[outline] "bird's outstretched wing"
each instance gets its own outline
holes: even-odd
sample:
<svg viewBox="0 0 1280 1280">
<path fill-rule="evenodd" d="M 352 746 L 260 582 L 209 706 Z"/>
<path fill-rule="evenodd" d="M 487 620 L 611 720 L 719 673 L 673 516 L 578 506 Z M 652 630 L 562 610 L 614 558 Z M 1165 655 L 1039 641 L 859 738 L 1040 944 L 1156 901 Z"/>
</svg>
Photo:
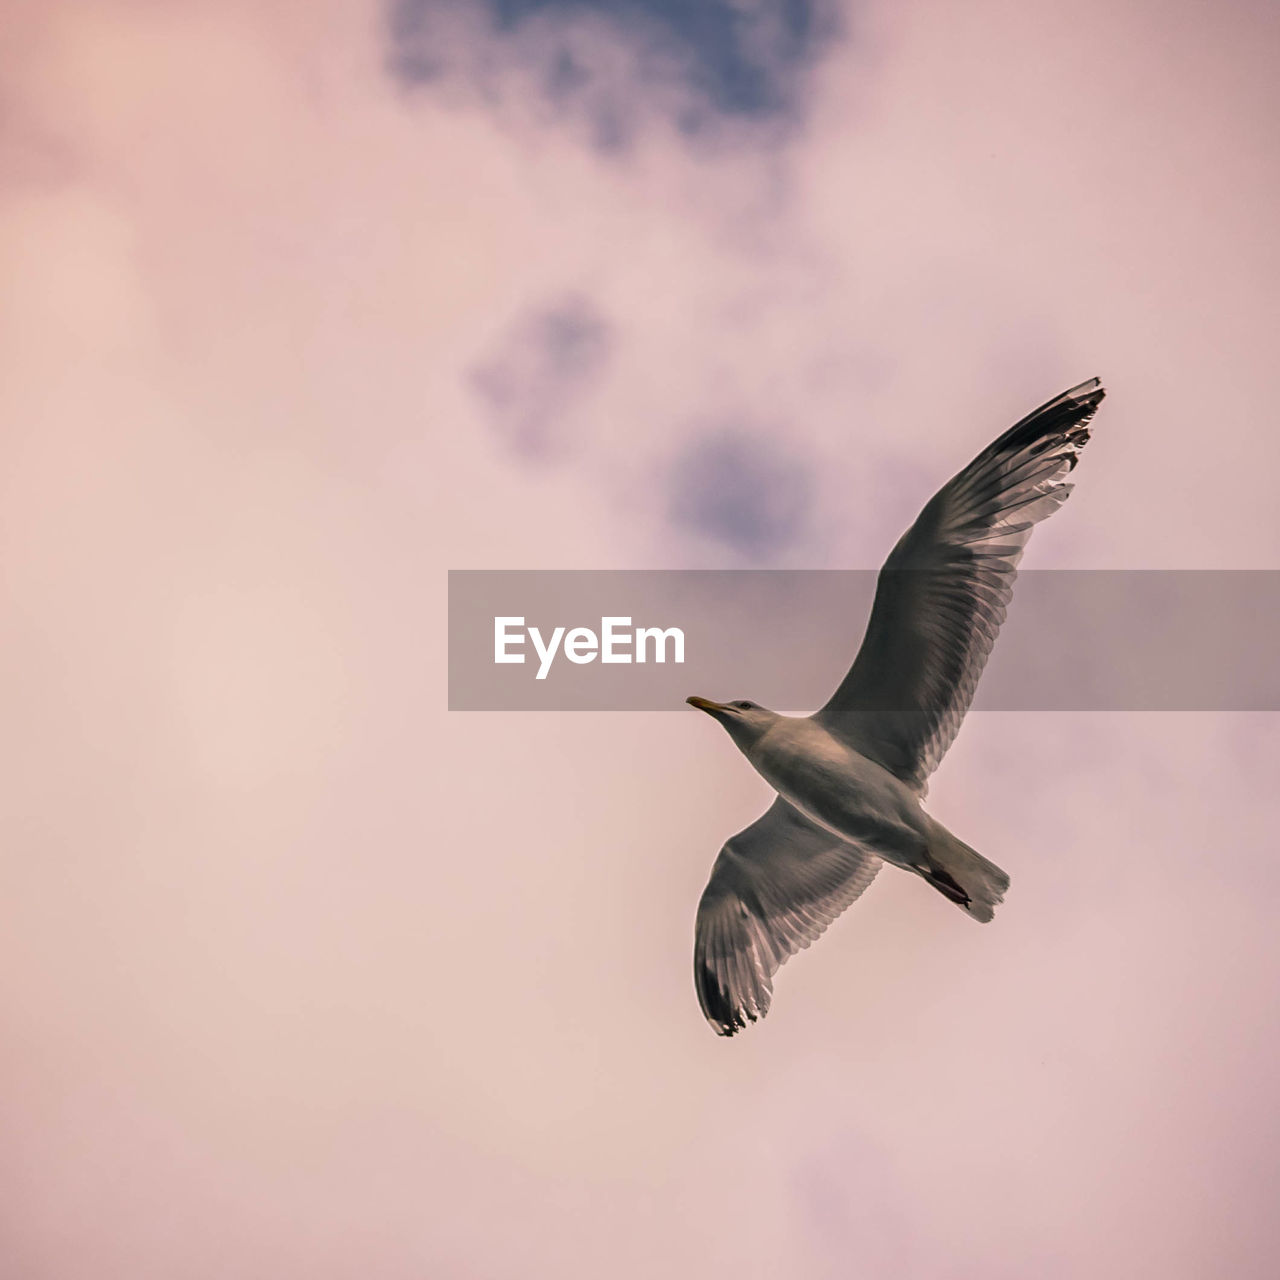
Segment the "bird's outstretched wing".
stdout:
<svg viewBox="0 0 1280 1280">
<path fill-rule="evenodd" d="M 832 698 L 814 717 L 847 743 L 920 790 L 952 742 L 970 703 L 1011 597 L 1017 564 L 1033 527 L 1063 504 L 1073 487 L 1065 482 L 1089 436 L 1089 423 L 1105 393 L 1096 377 L 1063 393 L 1011 427 L 938 492 L 894 548 L 881 571 L 867 631 L 855 662 Z"/>
<path fill-rule="evenodd" d="M 811 944 L 869 885 L 881 864 L 881 859 L 819 828 L 779 796 L 762 817 L 726 842 L 719 854 L 698 908 L 695 932 L 695 984 L 702 1011 L 718 1034 L 729 1036 L 765 1015 L 772 999 L 772 976 L 791 955 Z"/>
</svg>

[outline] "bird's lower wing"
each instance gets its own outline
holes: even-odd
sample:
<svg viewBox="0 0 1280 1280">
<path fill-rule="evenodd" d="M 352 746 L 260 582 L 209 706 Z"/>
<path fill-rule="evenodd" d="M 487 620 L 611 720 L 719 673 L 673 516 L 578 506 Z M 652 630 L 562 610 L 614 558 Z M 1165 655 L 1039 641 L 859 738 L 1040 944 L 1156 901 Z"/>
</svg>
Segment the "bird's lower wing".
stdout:
<svg viewBox="0 0 1280 1280">
<path fill-rule="evenodd" d="M 860 652 L 837 692 L 814 717 L 850 745 L 923 792 L 927 778 L 950 745 L 971 702 L 1010 599 L 1018 562 L 1034 525 L 1056 510 L 1072 490 L 1066 480 L 1089 436 L 1089 423 L 1105 393 L 1095 378 L 1056 397 L 1005 432 L 937 493 L 893 550 L 879 576 L 874 606 Z"/>
<path fill-rule="evenodd" d="M 809 945 L 871 884 L 882 859 L 823 830 L 780 797 L 760 819 L 727 841 L 719 853 L 698 908 L 695 933 L 695 983 L 702 1011 L 718 1034 L 729 1036 L 767 1014 L 772 995 L 772 976 L 789 957 Z"/>
</svg>

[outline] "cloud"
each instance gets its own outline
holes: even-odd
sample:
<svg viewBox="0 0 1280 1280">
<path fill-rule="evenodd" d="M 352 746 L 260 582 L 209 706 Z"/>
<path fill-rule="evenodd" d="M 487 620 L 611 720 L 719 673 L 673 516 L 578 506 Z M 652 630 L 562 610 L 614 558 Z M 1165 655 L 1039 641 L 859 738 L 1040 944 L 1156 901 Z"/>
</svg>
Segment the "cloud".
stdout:
<svg viewBox="0 0 1280 1280">
<path fill-rule="evenodd" d="M 810 466 L 764 432 L 736 426 L 716 427 L 695 435 L 675 464 L 669 477 L 670 519 L 678 528 L 724 546 L 753 562 L 765 561 L 792 546 L 806 529 L 814 480 Z"/>
<path fill-rule="evenodd" d="M 562 452 L 567 443 L 568 420 L 574 401 L 595 382 L 607 363 L 614 343 L 610 325 L 590 300 L 573 294 L 523 316 L 499 341 L 494 353 L 471 371 L 470 386 L 483 402 L 495 432 L 519 455 L 544 459 Z"/>
<path fill-rule="evenodd" d="M 716 460 L 715 437 L 745 442 L 748 501 L 794 470 L 814 489 L 778 562 L 874 567 L 937 485 L 1037 400 L 1098 369 L 1113 387 L 1070 505 L 1033 539 L 1029 562 L 1078 566 L 1265 566 L 1276 561 L 1274 378 L 1275 39 L 1247 13 L 1153 27 L 1138 6 L 880 6 L 886 65 L 867 75 L 868 32 L 822 65 L 822 96 L 786 150 L 690 146 L 669 109 L 695 91 L 627 84 L 614 100 L 648 120 L 632 164 L 585 150 L 588 116 L 560 118 L 530 67 L 492 61 L 506 113 L 439 108 L 482 101 L 455 70 L 406 111 L 385 74 L 386 39 L 363 5 L 20 3 L 44 34 L 10 62 L 17 132 L 66 146 L 70 181 L 14 183 L 2 198 L 5 626 L 6 926 L 0 1017 L 16 1030 L 5 1070 L 4 1273 L 81 1280 L 158 1275 L 557 1277 L 1009 1277 L 1264 1276 L 1275 1273 L 1275 841 L 1275 717 L 973 714 L 933 783 L 931 811 L 1015 876 L 998 922 L 980 929 L 909 875 L 884 873 L 869 898 L 783 973 L 769 1021 L 728 1045 L 705 1029 L 690 990 L 689 923 L 716 849 L 764 809 L 766 787 L 711 724 L 694 715 L 452 716 L 444 708 L 446 568 L 671 566 L 704 547 L 737 564 L 705 474 L 682 524 L 673 466 Z M 572 286 L 592 301 L 614 335 L 599 382 L 569 378 L 564 465 L 537 468 L 498 441 L 498 414 L 468 380 Z M 635 65 L 611 15 L 571 24 L 593 56 Z M 766 172 L 783 171 L 788 202 L 746 219 Z M 721 127 L 768 137 L 769 121 L 715 112 Z M 514 39 L 486 34 L 474 57 L 509 55 Z"/>
<path fill-rule="evenodd" d="M 803 115 L 806 78 L 841 32 L 835 9 L 827 0 L 702 0 L 697 4 L 676 0 L 393 0 L 387 17 L 388 71 L 401 86 L 454 90 L 469 81 L 491 105 L 503 100 L 502 84 L 521 79 L 546 113 L 587 122 L 593 145 L 609 152 L 627 147 L 643 118 L 654 112 L 688 136 L 705 133 L 723 122 L 776 126 L 794 122 Z"/>
</svg>

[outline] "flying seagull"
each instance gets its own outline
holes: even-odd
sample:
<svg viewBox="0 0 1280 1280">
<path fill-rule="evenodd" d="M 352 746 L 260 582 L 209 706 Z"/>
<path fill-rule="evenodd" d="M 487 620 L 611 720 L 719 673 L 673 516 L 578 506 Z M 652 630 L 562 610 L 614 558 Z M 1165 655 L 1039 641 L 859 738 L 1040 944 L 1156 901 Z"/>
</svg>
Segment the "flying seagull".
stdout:
<svg viewBox="0 0 1280 1280">
<path fill-rule="evenodd" d="M 1050 400 L 1000 436 L 936 494 L 894 548 L 878 576 L 875 599 L 863 643 L 848 673 L 828 703 L 810 717 L 786 717 L 747 700 L 719 703 L 693 696 L 686 701 L 720 721 L 743 754 L 778 793 L 767 813 L 723 845 L 699 904 L 695 934 L 695 984 L 702 1011 L 717 1033 L 728 1037 L 766 1015 L 772 999 L 772 976 L 789 957 L 809 945 L 868 887 L 883 861 L 916 874 L 981 923 L 990 921 L 1010 882 L 1006 873 L 953 835 L 921 808 L 928 780 L 957 733 L 1006 612 L 1019 559 L 1034 526 L 1063 504 L 1073 487 L 1065 482 L 1089 437 L 1089 423 L 1106 392 L 1095 377 Z"/>
</svg>

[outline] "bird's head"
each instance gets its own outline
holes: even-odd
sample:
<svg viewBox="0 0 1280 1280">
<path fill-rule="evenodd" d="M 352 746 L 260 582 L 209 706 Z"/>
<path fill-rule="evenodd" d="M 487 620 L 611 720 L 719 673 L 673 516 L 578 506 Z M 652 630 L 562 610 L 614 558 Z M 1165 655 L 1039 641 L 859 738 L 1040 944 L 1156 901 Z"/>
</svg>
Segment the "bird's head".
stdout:
<svg viewBox="0 0 1280 1280">
<path fill-rule="evenodd" d="M 697 696 L 689 696 L 686 702 L 714 717 L 724 726 L 739 747 L 745 751 L 761 737 L 779 718 L 779 714 L 750 701 L 740 700 L 724 703 L 719 703 Z"/>
</svg>

